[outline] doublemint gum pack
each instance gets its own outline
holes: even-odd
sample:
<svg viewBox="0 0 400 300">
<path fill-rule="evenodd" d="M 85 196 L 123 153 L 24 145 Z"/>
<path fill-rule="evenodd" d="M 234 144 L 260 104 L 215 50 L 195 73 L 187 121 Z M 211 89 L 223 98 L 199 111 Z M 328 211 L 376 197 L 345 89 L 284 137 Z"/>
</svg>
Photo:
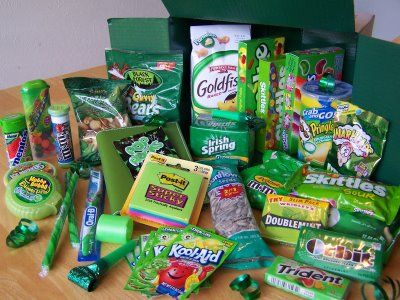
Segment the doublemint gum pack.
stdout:
<svg viewBox="0 0 400 300">
<path fill-rule="evenodd" d="M 238 71 L 239 79 L 237 83 L 237 99 L 238 103 L 237 107 L 238 111 L 255 115 L 257 106 L 257 98 L 259 82 L 259 62 L 263 59 L 274 57 L 284 52 L 284 45 L 285 37 L 266 37 L 262 38 L 242 41 L 239 41 L 238 62 Z"/>
<path fill-rule="evenodd" d="M 211 212 L 213 222 L 216 232 L 234 241 L 238 241 L 238 246 L 224 265 L 224 267 L 236 269 L 247 269 L 268 267 L 274 256 L 270 249 L 261 237 L 257 224 L 247 198 L 244 185 L 237 169 L 237 161 L 233 160 L 220 160 L 204 162 L 213 166 L 213 172 L 207 193 L 210 200 Z"/>
<path fill-rule="evenodd" d="M 291 157 L 284 152 L 268 150 L 263 154 L 263 163 L 246 169 L 241 172 L 242 179 L 245 186 L 247 194 L 251 207 L 261 210 L 264 208 L 266 197 L 269 194 L 274 194 L 285 195 L 291 192 L 283 187 L 286 183 L 296 171 L 305 164 Z"/>
<path fill-rule="evenodd" d="M 250 130 L 248 125 L 244 122 L 237 122 L 219 118 L 212 118 L 201 114 L 193 123 L 190 127 L 190 144 L 193 155 L 196 160 L 208 160 L 218 158 L 228 158 L 240 160 L 241 167 L 249 163 L 253 153 L 254 135 L 254 131 Z"/>
<path fill-rule="evenodd" d="M 350 282 L 347 278 L 324 271 L 324 270 L 309 266 L 301 263 L 278 255 L 271 266 L 265 274 L 265 282 L 270 285 L 284 290 L 285 291 L 306 299 L 330 300 L 333 299 L 345 299 L 347 295 Z"/>
<path fill-rule="evenodd" d="M 327 161 L 327 169 L 346 175 L 369 178 L 379 162 L 382 158 L 384 146 L 386 141 L 386 134 L 388 130 L 389 122 L 385 119 L 371 112 L 365 110 L 349 103 L 339 102 L 336 113 L 334 125 L 332 148 L 328 154 Z"/>
<path fill-rule="evenodd" d="M 160 255 L 144 264 L 143 266 L 151 276 L 145 279 L 151 287 L 142 289 L 142 293 L 149 295 L 159 295 L 164 294 L 179 299 L 185 299 L 209 277 L 225 260 L 230 254 L 236 245 L 236 243 L 201 228 L 189 225 L 180 233 L 173 243 L 164 249 Z M 125 288 L 129 290 L 134 272 L 129 278 Z"/>
<path fill-rule="evenodd" d="M 374 282 L 379 278 L 382 270 L 383 258 L 383 243 L 367 241 L 351 235 L 307 227 L 301 229 L 297 245 L 295 250 L 294 259 L 309 265 L 318 267 L 324 270 L 356 280 Z"/>
<path fill-rule="evenodd" d="M 183 64 L 183 55 L 181 52 L 157 53 L 137 52 L 122 50 L 107 49 L 105 53 L 109 79 L 126 79 L 131 81 L 127 97 L 128 110 L 130 114 L 131 119 L 134 124 L 143 122 L 153 115 L 159 115 L 167 121 L 179 121 L 179 112 Z"/>
<path fill-rule="evenodd" d="M 267 200 L 263 211 L 260 225 L 263 236 L 269 239 L 280 242 L 294 245 L 297 241 L 300 228 L 303 226 L 321 229 L 327 227 L 328 219 L 329 203 L 327 202 L 309 199 L 299 198 L 291 196 L 267 195 Z"/>
</svg>

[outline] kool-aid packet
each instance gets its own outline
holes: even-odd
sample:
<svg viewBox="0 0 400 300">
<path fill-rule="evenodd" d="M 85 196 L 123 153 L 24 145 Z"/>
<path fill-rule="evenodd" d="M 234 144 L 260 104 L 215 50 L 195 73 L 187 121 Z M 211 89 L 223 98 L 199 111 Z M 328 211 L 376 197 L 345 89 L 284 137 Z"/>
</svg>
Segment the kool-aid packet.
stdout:
<svg viewBox="0 0 400 300">
<path fill-rule="evenodd" d="M 196 289 L 221 265 L 234 249 L 236 243 L 211 232 L 189 224 L 170 245 L 163 249 L 159 255 L 146 261 L 141 267 L 147 271 L 147 277 L 140 281 L 144 284 L 141 289 L 135 286 L 137 282 L 137 275 L 135 271 L 131 274 L 125 287 L 125 289 L 140 291 L 144 294 L 150 296 L 165 294 L 178 299 L 186 299 Z"/>
</svg>

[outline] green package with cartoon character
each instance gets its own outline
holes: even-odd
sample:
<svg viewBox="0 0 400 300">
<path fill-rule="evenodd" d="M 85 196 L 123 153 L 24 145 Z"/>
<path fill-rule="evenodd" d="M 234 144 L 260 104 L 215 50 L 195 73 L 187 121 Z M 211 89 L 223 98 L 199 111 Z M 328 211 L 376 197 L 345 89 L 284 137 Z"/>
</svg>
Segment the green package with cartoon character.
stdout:
<svg viewBox="0 0 400 300">
<path fill-rule="evenodd" d="M 80 145 L 81 157 L 83 161 L 93 165 L 100 165 L 100 158 L 97 145 L 96 138 L 97 133 L 103 130 L 130 126 L 130 122 L 126 110 L 125 101 L 125 97 L 129 83 L 128 81 L 121 81 L 93 78 L 76 77 L 63 79 L 64 85 L 70 97 L 78 125 L 78 129 Z"/>
<path fill-rule="evenodd" d="M 378 164 L 382 157 L 388 129 L 389 123 L 386 119 L 352 104 L 344 102 L 338 101 L 336 114 L 334 122 L 333 138 L 332 147 L 328 153 L 327 162 L 327 169 L 342 174 L 360 177 L 369 178 Z"/>
<path fill-rule="evenodd" d="M 181 89 L 183 66 L 183 55 L 181 51 L 154 53 L 111 49 L 107 49 L 105 52 L 108 75 L 110 79 L 122 80 L 126 79 L 131 81 L 127 97 L 128 110 L 133 124 L 139 124 L 146 123 L 153 115 L 159 115 L 163 120 L 170 121 L 179 121 L 179 112 Z"/>
<path fill-rule="evenodd" d="M 296 171 L 304 165 L 304 163 L 299 161 L 280 151 L 267 150 L 263 156 L 263 163 L 244 170 L 241 174 L 246 190 L 251 207 L 261 210 L 263 209 L 266 201 L 266 195 L 270 194 L 287 195 L 290 191 L 284 187 L 285 183 L 289 180 L 294 173 Z"/>
</svg>

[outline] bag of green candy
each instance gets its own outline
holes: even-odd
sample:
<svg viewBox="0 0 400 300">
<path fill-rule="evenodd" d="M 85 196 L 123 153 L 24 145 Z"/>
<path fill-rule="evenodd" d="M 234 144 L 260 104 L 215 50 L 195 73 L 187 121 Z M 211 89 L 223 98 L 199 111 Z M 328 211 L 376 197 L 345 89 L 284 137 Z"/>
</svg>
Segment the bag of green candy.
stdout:
<svg viewBox="0 0 400 300">
<path fill-rule="evenodd" d="M 382 157 L 388 129 L 389 123 L 386 119 L 347 102 L 338 101 L 334 124 L 332 147 L 327 156 L 327 169 L 341 174 L 369 178 Z"/>
<path fill-rule="evenodd" d="M 64 85 L 70 97 L 78 125 L 78 129 L 81 155 L 81 160 L 92 165 L 98 165 L 101 163 L 98 151 L 96 137 L 97 133 L 103 130 L 130 126 L 130 122 L 126 111 L 125 96 L 129 82 L 127 81 L 120 81 L 92 78 L 77 77 L 63 79 Z"/>
<path fill-rule="evenodd" d="M 267 194 L 287 195 L 290 192 L 284 188 L 284 185 L 294 172 L 304 165 L 304 163 L 299 161 L 280 151 L 267 150 L 263 156 L 263 163 L 246 169 L 241 172 L 242 179 L 245 186 L 250 204 L 251 207 L 256 209 L 263 210 L 265 203 Z"/>
<path fill-rule="evenodd" d="M 179 121 L 180 116 L 179 112 L 183 65 L 183 53 L 179 51 L 155 53 L 108 49 L 105 52 L 108 75 L 110 79 L 122 80 L 126 79 L 131 82 L 126 99 L 131 120 L 133 124 L 139 124 L 147 122 L 152 115 L 159 115 L 163 120 L 170 121 Z"/>
</svg>

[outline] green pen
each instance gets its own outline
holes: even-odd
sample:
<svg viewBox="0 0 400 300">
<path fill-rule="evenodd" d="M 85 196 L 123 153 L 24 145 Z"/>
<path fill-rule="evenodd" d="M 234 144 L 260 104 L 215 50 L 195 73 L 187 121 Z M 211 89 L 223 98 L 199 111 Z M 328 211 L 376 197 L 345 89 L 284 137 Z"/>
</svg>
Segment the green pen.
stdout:
<svg viewBox="0 0 400 300">
<path fill-rule="evenodd" d="M 99 217 L 103 212 L 104 206 L 104 200 L 105 192 L 103 176 L 102 172 L 97 170 L 91 170 L 90 175 L 87 195 L 86 200 L 86 207 L 82 218 L 82 222 L 80 240 L 80 246 L 78 256 L 78 261 L 97 261 L 100 257 L 100 242 L 95 240 L 96 232 L 96 228 Z"/>
</svg>

